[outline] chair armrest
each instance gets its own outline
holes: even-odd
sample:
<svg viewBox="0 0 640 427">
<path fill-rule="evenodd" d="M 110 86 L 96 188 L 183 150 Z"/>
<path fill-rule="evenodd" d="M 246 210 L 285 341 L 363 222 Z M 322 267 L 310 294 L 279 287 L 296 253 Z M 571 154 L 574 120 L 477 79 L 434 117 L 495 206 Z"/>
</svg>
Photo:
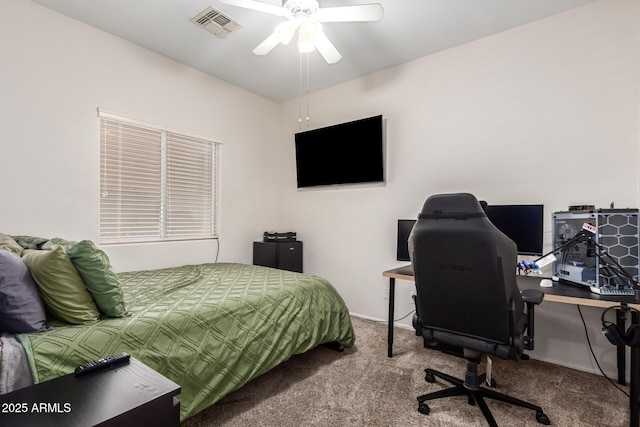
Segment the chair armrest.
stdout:
<svg viewBox="0 0 640 427">
<path fill-rule="evenodd" d="M 522 298 L 526 305 L 527 317 L 527 333 L 524 338 L 525 342 L 524 348 L 528 350 L 534 350 L 534 309 L 535 305 L 539 305 L 542 301 L 544 297 L 544 293 L 540 290 L 536 289 L 526 289 L 521 292 Z"/>
<path fill-rule="evenodd" d="M 537 289 L 526 289 L 521 292 L 522 299 L 527 304 L 531 303 L 536 304 L 540 304 L 544 298 L 544 294 L 541 290 Z"/>
</svg>

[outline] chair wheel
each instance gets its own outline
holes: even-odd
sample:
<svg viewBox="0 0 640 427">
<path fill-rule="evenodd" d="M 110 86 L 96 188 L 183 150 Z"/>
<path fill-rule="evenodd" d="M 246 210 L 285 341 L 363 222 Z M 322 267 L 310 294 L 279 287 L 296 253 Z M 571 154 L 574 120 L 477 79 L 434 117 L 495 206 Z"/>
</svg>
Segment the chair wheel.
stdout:
<svg viewBox="0 0 640 427">
<path fill-rule="evenodd" d="M 418 411 L 422 414 L 427 415 L 429 415 L 430 411 L 430 410 L 429 406 L 422 402 L 420 402 L 418 407 Z"/>
<path fill-rule="evenodd" d="M 468 404 L 472 406 L 475 406 L 476 401 L 475 400 L 470 394 L 468 397 Z"/>
<path fill-rule="evenodd" d="M 549 419 L 546 414 L 542 413 L 544 412 L 539 412 L 537 413 L 536 414 L 536 419 L 538 423 L 546 425 L 550 425 L 551 424 Z"/>
<path fill-rule="evenodd" d="M 431 373 L 427 372 L 425 376 L 425 381 L 429 383 L 434 383 L 435 381 L 435 376 Z"/>
</svg>

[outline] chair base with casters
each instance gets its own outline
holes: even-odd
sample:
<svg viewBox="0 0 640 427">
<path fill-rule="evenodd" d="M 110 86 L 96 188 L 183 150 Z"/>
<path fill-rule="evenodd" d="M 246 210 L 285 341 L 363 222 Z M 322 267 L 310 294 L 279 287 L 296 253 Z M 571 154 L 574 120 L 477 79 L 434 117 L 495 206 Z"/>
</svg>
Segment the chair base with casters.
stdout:
<svg viewBox="0 0 640 427">
<path fill-rule="evenodd" d="M 485 374 L 478 375 L 477 368 L 480 361 L 481 354 L 476 352 L 470 352 L 465 349 L 465 357 L 468 363 L 464 381 L 441 372 L 430 369 L 425 369 L 426 375 L 425 380 L 430 383 L 435 382 L 436 376 L 454 385 L 452 387 L 417 397 L 419 412 L 426 415 L 430 414 L 430 407 L 424 402 L 431 400 L 447 397 L 456 396 L 467 396 L 468 404 L 473 405 L 477 403 L 489 425 L 492 427 L 497 427 L 497 424 L 485 400 L 489 399 L 501 401 L 536 411 L 536 419 L 539 424 L 550 425 L 550 420 L 540 407 L 516 398 L 480 386 L 485 380 Z M 492 379 L 491 386 L 495 387 L 496 383 Z"/>
</svg>

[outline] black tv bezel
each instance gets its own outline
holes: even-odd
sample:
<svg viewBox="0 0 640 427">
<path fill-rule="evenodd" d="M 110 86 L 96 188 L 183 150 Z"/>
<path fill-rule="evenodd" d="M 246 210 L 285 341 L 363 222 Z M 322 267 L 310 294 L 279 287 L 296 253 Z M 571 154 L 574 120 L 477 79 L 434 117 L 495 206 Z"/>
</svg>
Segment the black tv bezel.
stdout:
<svg viewBox="0 0 640 427">
<path fill-rule="evenodd" d="M 385 120 L 382 115 L 378 115 L 300 132 L 294 134 L 296 171 L 296 184 L 298 189 L 320 188 L 375 184 L 384 184 L 386 180 L 386 153 Z M 343 154 L 332 167 L 324 167 L 325 172 L 331 172 L 321 177 L 317 176 L 312 178 L 308 176 L 310 167 L 301 160 L 303 150 L 299 149 L 303 143 L 309 143 L 309 135 L 318 138 L 334 136 L 337 131 L 345 135 L 356 131 L 352 129 L 366 125 L 368 132 L 376 133 L 373 141 L 373 147 L 368 147 L 367 156 L 370 160 L 371 165 L 366 169 L 366 173 L 361 170 L 357 176 L 351 176 L 354 172 L 353 166 L 359 163 L 345 161 L 354 157 L 353 151 L 348 157 Z M 355 140 L 354 138 L 340 139 L 346 142 Z M 353 149 L 362 148 L 362 143 L 358 146 L 349 148 Z M 368 142 L 373 139 L 369 135 Z M 338 162 L 343 162 L 342 168 Z"/>
</svg>

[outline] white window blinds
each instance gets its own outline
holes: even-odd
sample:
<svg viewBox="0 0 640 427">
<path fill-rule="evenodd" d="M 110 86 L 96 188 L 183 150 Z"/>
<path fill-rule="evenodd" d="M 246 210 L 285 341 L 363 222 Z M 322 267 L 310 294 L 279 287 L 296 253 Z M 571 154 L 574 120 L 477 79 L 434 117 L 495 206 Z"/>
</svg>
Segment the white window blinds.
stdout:
<svg viewBox="0 0 640 427">
<path fill-rule="evenodd" d="M 208 139 L 148 124 L 99 112 L 100 119 L 101 181 L 100 214 L 100 236 L 102 244 L 117 243 L 217 238 L 217 172 L 218 142 Z"/>
</svg>

